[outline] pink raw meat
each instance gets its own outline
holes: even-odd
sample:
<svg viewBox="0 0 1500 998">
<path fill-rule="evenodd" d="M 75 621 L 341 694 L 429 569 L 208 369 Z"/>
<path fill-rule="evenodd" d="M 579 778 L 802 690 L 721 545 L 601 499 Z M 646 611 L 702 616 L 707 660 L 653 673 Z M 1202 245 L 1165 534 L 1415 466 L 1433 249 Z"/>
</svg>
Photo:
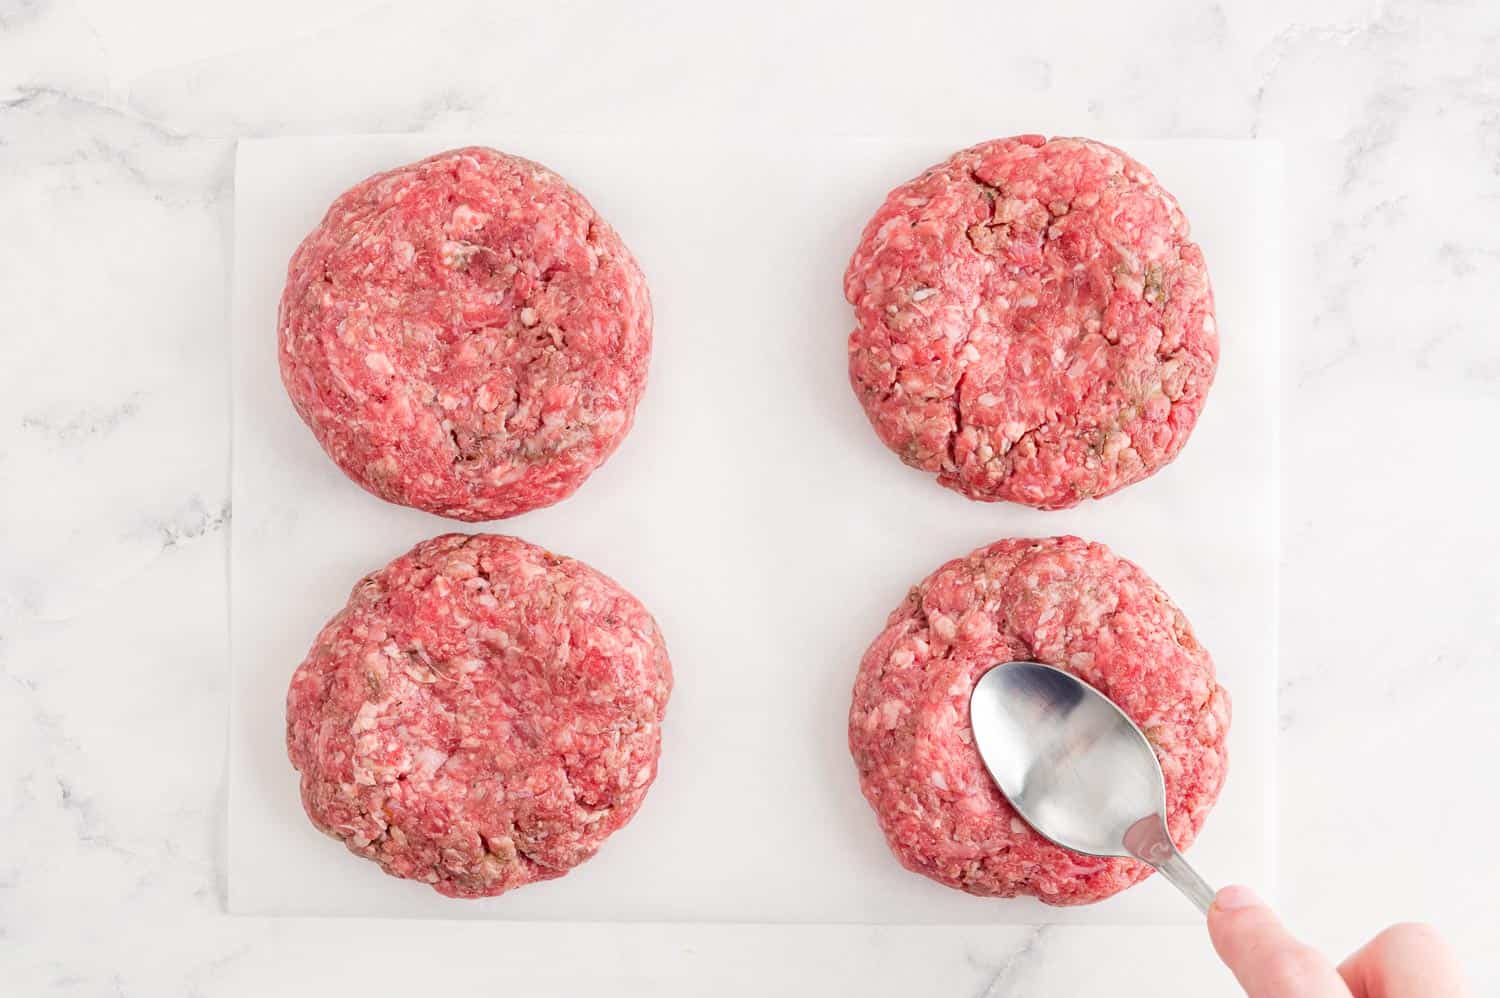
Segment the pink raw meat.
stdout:
<svg viewBox="0 0 1500 998">
<path fill-rule="evenodd" d="M 988 142 L 959 153 L 892 191 L 867 227 L 845 275 L 845 296 L 855 308 L 857 327 L 848 339 L 851 383 L 878 435 L 906 464 L 936 474 L 940 483 L 972 498 L 1056 509 L 1110 494 L 1157 471 L 1179 454 L 1198 418 L 1215 372 L 1219 345 L 1207 269 L 1178 204 L 1143 166 L 1116 149 L 1093 141 L 1028 135 Z"/>
<path fill-rule="evenodd" d="M 1125 710 L 1150 739 L 1165 773 L 1169 830 L 1184 849 L 1200 830 L 1224 783 L 1230 707 L 1227 692 L 1217 684 L 1211 659 L 1178 609 L 1139 568 L 1100 545 L 1071 537 L 1002 540 L 946 564 L 915 587 L 865 654 L 856 680 L 849 720 L 849 742 L 863 789 L 896 856 L 908 869 L 972 894 L 1000 897 L 1030 895 L 1053 905 L 1087 904 L 1106 898 L 1147 877 L 1150 868 L 1131 860 L 1088 857 L 1049 843 L 1019 818 L 990 778 L 973 743 L 967 704 L 975 684 L 990 667 L 1008 660 L 1030 660 L 1062 668 L 1089 682 Z"/>
</svg>

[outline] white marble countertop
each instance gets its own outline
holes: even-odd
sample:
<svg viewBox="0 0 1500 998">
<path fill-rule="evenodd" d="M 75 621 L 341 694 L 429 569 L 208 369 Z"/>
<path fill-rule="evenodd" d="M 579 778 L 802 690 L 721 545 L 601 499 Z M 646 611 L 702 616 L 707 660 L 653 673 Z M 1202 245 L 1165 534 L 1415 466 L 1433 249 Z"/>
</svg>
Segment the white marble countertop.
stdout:
<svg viewBox="0 0 1500 998">
<path fill-rule="evenodd" d="M 1500 861 L 1470 845 L 1500 814 L 1493 773 L 1500 702 L 1499 349 L 1491 290 L 1500 278 L 1500 11 L 1488 3 L 1143 0 L 1136 3 L 790 5 L 665 3 L 533 5 L 268 1 L 215 8 L 198 0 L 0 0 L 0 957 L 0 988 L 6 995 L 217 996 L 488 988 L 518 994 L 1202 995 L 1232 993 L 1200 930 L 468 924 L 233 918 L 222 913 L 228 409 L 225 331 L 233 140 L 253 134 L 462 129 L 472 123 L 610 131 L 712 125 L 867 134 L 919 128 L 977 139 L 1021 128 L 1106 135 L 1269 137 L 1285 142 L 1289 167 L 1283 383 L 1283 591 L 1280 725 L 1281 904 L 1296 929 L 1340 952 L 1392 919 L 1430 919 L 1456 940 L 1482 995 L 1500 990 Z"/>
</svg>

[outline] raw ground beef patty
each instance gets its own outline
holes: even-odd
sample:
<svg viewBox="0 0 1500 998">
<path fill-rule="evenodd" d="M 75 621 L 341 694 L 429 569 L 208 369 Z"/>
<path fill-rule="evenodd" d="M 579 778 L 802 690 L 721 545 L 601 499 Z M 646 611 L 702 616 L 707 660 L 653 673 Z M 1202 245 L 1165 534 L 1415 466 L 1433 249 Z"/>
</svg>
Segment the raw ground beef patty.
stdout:
<svg viewBox="0 0 1500 998">
<path fill-rule="evenodd" d="M 300 771 L 303 808 L 316 826 L 396 876 L 419 880 L 452 897 L 489 897 L 532 882 L 558 877 L 589 857 L 637 811 L 656 773 L 662 721 L 672 683 L 668 654 L 652 617 L 634 597 L 590 567 L 509 536 L 449 534 L 426 541 L 357 584 L 346 607 L 327 624 L 292 679 L 287 701 L 287 746 L 293 766 Z"/>
<path fill-rule="evenodd" d="M 845 296 L 855 308 L 857 327 L 849 338 L 849 371 L 854 390 L 881 439 L 909 465 L 936 474 L 940 483 L 973 499 L 1012 501 L 1043 509 L 1062 508 L 1116 491 L 1151 474 L 1176 457 L 1196 422 L 1216 370 L 1218 341 L 1207 269 L 1181 209 L 1146 168 L 1112 147 L 1084 139 L 1051 139 L 1031 135 L 991 141 L 963 151 L 892 191 L 865 230 L 845 275 Z"/>
<path fill-rule="evenodd" d="M 295 407 L 325 450 L 350 478 L 380 498 L 455 518 L 476 521 L 507 517 L 564 499 L 613 452 L 628 431 L 646 380 L 653 318 L 644 277 L 618 235 L 566 181 L 538 164 L 485 148 L 465 148 L 371 177 L 339 197 L 292 257 L 279 313 L 279 356 L 282 379 Z"/>
<path fill-rule="evenodd" d="M 1225 742 L 1230 716 L 1229 696 L 1216 682 L 1211 660 L 1172 601 L 1137 567 L 1098 544 L 1071 537 L 1002 540 L 944 565 L 913 589 L 865 654 L 855 682 L 848 737 L 862 787 L 897 858 L 909 869 L 972 894 L 1002 897 L 1030 895 L 1055 906 L 1101 901 L 1144 878 L 1151 869 L 1134 861 L 1084 856 L 1051 844 L 1019 818 L 989 776 L 973 743 L 968 707 L 974 684 L 992 665 L 1025 659 L 1065 669 L 1092 684 L 1126 711 L 1152 742 L 1165 774 L 1170 832 L 1183 849 L 1195 838 L 1220 791 L 1226 768 Z"/>
</svg>

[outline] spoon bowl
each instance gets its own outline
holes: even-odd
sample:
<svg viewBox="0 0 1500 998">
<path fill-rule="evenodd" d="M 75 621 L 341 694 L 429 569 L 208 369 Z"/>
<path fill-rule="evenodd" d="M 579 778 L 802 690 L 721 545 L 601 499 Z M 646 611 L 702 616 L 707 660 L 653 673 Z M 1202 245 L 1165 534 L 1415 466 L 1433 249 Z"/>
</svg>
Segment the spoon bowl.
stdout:
<svg viewBox="0 0 1500 998">
<path fill-rule="evenodd" d="M 1160 764 L 1147 738 L 1123 711 L 1094 687 L 1059 669 L 1039 663 L 1017 661 L 994 666 L 981 677 L 970 697 L 970 714 L 975 743 L 989 773 L 1018 814 L 1045 838 L 1072 851 L 1097 856 L 1134 858 L 1155 867 L 1206 914 L 1214 892 L 1182 858 L 1167 831 L 1165 783 Z"/>
</svg>

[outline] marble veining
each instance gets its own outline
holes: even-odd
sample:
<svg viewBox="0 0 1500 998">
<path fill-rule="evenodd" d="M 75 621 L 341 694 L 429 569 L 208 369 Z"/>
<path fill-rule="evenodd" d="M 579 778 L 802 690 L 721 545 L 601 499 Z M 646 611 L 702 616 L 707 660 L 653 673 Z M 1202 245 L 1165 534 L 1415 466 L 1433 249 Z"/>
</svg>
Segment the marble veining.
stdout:
<svg viewBox="0 0 1500 998">
<path fill-rule="evenodd" d="M 1500 698 L 1500 538 L 1492 524 L 1500 493 L 1492 446 L 1500 418 L 1500 357 L 1492 293 L 1500 274 L 1500 9 L 1491 3 L 1394 0 L 1004 4 L 866 4 L 857 17 L 835 5 L 581 4 L 519 10 L 481 2 L 266 4 L 214 10 L 187 0 L 0 0 L 0 758 L 0 980 L 7 995 L 227 996 L 486 986 L 526 994 L 1229 994 L 1202 934 L 1192 928 L 905 929 L 844 926 L 548 926 L 231 918 L 221 913 L 226 540 L 229 521 L 226 319 L 235 137 L 326 132 L 492 129 L 640 132 L 734 125 L 767 133 L 916 131 L 975 139 L 1022 129 L 1146 136 L 1278 138 L 1286 147 L 1280 755 L 1281 901 L 1292 923 L 1318 945 L 1344 951 L 1388 920 L 1427 918 L 1456 939 L 1483 994 L 1500 988 L 1500 955 L 1493 946 L 1500 863 L 1471 849 L 1468 828 L 1500 818 L 1500 801 L 1480 783 Z M 1414 787 L 1435 819 L 1403 805 Z"/>
</svg>

